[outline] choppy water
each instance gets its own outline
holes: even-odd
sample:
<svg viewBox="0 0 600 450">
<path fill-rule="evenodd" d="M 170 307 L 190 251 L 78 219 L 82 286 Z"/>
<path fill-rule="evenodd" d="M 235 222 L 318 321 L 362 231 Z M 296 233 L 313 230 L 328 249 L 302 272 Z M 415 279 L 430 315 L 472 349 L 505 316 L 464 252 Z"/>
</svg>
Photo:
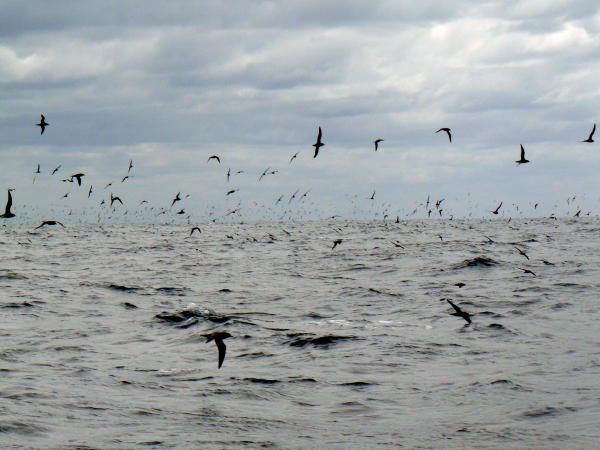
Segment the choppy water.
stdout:
<svg viewBox="0 0 600 450">
<path fill-rule="evenodd" d="M 597 448 L 600 444 L 600 299 L 600 219 L 575 220 L 467 221 L 410 221 L 398 224 L 348 222 L 227 225 L 205 225 L 200 235 L 189 236 L 189 227 L 148 225 L 47 227 L 37 230 L 8 222 L 0 232 L 0 443 L 3 448 L 394 448 Z M 217 370 L 217 350 L 201 334 L 224 329 L 234 336 L 226 341 L 227 355 L 223 367 Z M 450 298 L 475 316 L 469 328 L 441 298 Z M 163 312 L 174 313 L 187 309 L 190 318 L 179 324 L 154 317 Z M 517 246 L 529 255 L 529 262 L 515 250 Z M 332 251 L 334 239 L 344 240 Z M 532 270 L 538 277 L 523 272 L 520 268 Z"/>
</svg>

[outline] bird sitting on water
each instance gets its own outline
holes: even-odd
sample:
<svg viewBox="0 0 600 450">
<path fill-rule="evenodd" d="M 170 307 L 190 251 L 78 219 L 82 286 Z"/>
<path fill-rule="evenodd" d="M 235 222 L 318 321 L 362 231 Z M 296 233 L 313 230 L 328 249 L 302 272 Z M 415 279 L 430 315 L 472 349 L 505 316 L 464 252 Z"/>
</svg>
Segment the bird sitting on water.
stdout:
<svg viewBox="0 0 600 450">
<path fill-rule="evenodd" d="M 232 337 L 228 332 L 216 331 L 211 333 L 203 335 L 207 338 L 206 343 L 210 342 L 210 341 L 214 340 L 216 345 L 218 349 L 218 368 L 221 368 L 225 357 L 226 351 L 226 346 L 222 340 L 227 338 Z"/>
<path fill-rule="evenodd" d="M 5 209 L 5 213 L 1 215 L 0 214 L 0 218 L 9 218 L 16 217 L 14 216 L 16 215 L 11 212 L 12 201 L 12 197 L 11 192 L 15 189 L 8 189 L 8 198 L 7 203 Z"/>
</svg>

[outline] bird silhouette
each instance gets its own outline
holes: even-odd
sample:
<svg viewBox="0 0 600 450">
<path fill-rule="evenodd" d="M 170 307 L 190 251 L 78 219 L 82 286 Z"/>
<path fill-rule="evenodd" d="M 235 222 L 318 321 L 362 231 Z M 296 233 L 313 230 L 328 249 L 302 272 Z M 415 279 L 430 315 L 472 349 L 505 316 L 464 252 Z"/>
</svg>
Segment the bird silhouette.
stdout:
<svg viewBox="0 0 600 450">
<path fill-rule="evenodd" d="M 501 207 L 503 203 L 502 201 L 494 211 L 490 211 L 494 214 L 497 215 L 499 210 Z"/>
<path fill-rule="evenodd" d="M 38 226 L 34 229 L 38 229 L 43 227 L 47 225 L 49 226 L 58 225 L 56 224 L 63 226 L 61 227 L 65 227 L 61 222 L 53 220 L 47 220 L 49 221 L 44 221 Z"/>
<path fill-rule="evenodd" d="M 317 141 L 311 146 L 315 147 L 315 150 L 313 158 L 316 158 L 319 152 L 319 150 L 322 146 L 326 145 L 321 141 L 322 135 L 322 131 L 320 126 L 319 125 L 318 132 Z"/>
<path fill-rule="evenodd" d="M 172 207 L 176 202 L 181 200 L 180 197 L 180 192 L 178 192 L 175 197 L 172 201 L 171 206 Z"/>
<path fill-rule="evenodd" d="M 594 122 L 593 127 L 587 139 L 586 139 L 580 142 L 585 142 L 590 143 L 594 142 L 593 137 L 594 134 L 596 129 L 596 125 Z"/>
<path fill-rule="evenodd" d="M 439 129 L 435 132 L 437 133 L 441 131 L 443 131 L 447 133 L 449 140 L 449 142 L 453 142 L 452 141 L 451 129 L 446 127 L 443 127 Z"/>
<path fill-rule="evenodd" d="M 81 178 L 86 175 L 82 173 L 77 173 L 72 175 L 71 176 L 71 180 L 72 182 L 73 178 L 77 179 L 78 186 L 81 186 Z"/>
<path fill-rule="evenodd" d="M 336 239 L 338 240 L 334 240 L 333 245 L 331 249 L 333 250 L 336 246 L 340 245 L 343 241 L 342 239 Z"/>
<path fill-rule="evenodd" d="M 207 159 L 207 163 L 212 159 L 213 159 L 217 160 L 220 165 L 221 160 L 220 162 L 220 157 L 217 155 L 212 155 Z"/>
<path fill-rule="evenodd" d="M 218 331 L 203 335 L 207 338 L 206 343 L 212 341 L 213 339 L 218 349 L 218 368 L 222 368 L 221 367 L 225 358 L 226 350 L 226 346 L 223 341 L 223 340 L 227 338 L 232 337 L 228 332 Z"/>
<path fill-rule="evenodd" d="M 378 145 L 379 143 L 384 141 L 384 139 L 378 138 L 373 141 L 375 150 L 376 152 L 378 149 Z"/>
<path fill-rule="evenodd" d="M 130 160 L 128 170 L 128 174 L 133 167 L 133 164 L 131 158 Z"/>
<path fill-rule="evenodd" d="M 520 160 L 515 161 L 518 165 L 526 163 L 529 163 L 529 160 L 525 159 L 525 150 L 522 144 L 520 144 L 521 154 Z"/>
<path fill-rule="evenodd" d="M 198 231 L 196 232 L 201 233 L 201 229 L 198 227 L 193 227 L 190 232 L 190 236 L 195 232 L 193 231 Z"/>
<path fill-rule="evenodd" d="M 472 322 L 471 318 L 471 314 L 470 314 L 465 311 L 464 311 L 456 305 L 451 301 L 451 300 L 447 299 L 445 300 L 452 306 L 455 311 L 454 313 L 451 313 L 451 315 L 459 317 L 461 317 L 469 324 L 473 323 Z"/>
<path fill-rule="evenodd" d="M 51 175 L 53 175 L 63 166 L 59 165 L 52 171 Z"/>
<path fill-rule="evenodd" d="M 297 158 L 297 155 L 300 153 L 298 152 L 297 152 L 293 155 L 292 156 L 289 161 L 289 164 L 291 164 L 293 160 Z"/>
<path fill-rule="evenodd" d="M 0 218 L 9 218 L 16 217 L 14 216 L 16 215 L 11 212 L 11 207 L 13 202 L 11 192 L 15 189 L 8 189 L 8 197 L 6 205 L 4 214 L 0 215 Z"/>
<path fill-rule="evenodd" d="M 45 127 L 50 125 L 46 122 L 45 121 L 45 117 L 42 113 L 41 116 L 40 123 L 34 125 L 41 127 L 41 133 L 39 134 L 43 134 L 45 130 Z"/>
<path fill-rule="evenodd" d="M 530 259 L 526 253 L 524 251 L 517 247 L 515 247 L 519 253 L 523 256 L 528 260 Z"/>
<path fill-rule="evenodd" d="M 110 198 L 110 205 L 113 206 L 113 204 L 116 200 L 117 201 L 123 205 L 123 203 L 121 199 L 117 196 L 114 196 L 112 192 L 111 191 Z"/>
</svg>

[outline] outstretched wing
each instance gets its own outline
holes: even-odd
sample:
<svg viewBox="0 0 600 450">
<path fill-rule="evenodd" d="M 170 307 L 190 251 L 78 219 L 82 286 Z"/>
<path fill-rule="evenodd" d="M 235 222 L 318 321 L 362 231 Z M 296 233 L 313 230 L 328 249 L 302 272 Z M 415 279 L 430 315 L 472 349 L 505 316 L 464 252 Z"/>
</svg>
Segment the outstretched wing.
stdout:
<svg viewBox="0 0 600 450">
<path fill-rule="evenodd" d="M 226 350 L 226 346 L 223 341 L 222 339 L 215 339 L 215 342 L 218 349 L 218 357 L 219 359 L 218 364 L 218 368 L 222 368 L 221 367 L 225 358 Z"/>
<path fill-rule="evenodd" d="M 594 123 L 593 127 L 588 138 L 588 140 L 591 140 L 595 132 L 596 128 L 596 124 Z"/>
<path fill-rule="evenodd" d="M 452 306 L 457 313 L 462 313 L 462 310 L 450 300 L 448 299 L 446 299 L 448 303 Z"/>
</svg>

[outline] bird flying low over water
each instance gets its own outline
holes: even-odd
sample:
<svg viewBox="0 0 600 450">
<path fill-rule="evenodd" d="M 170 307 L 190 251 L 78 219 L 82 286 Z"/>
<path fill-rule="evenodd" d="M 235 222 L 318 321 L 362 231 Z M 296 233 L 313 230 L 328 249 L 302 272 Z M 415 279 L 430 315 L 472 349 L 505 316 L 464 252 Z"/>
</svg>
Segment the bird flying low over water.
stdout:
<svg viewBox="0 0 600 450">
<path fill-rule="evenodd" d="M 43 221 L 42 224 L 41 224 L 34 229 L 38 229 L 43 227 L 47 225 L 52 226 L 57 224 L 63 226 L 61 227 L 65 227 L 61 222 L 53 220 L 49 220 L 47 221 Z"/>
<path fill-rule="evenodd" d="M 452 141 L 451 129 L 446 127 L 443 127 L 439 129 L 435 132 L 437 133 L 441 131 L 443 131 L 447 133 L 449 140 L 449 142 L 453 142 Z"/>
<path fill-rule="evenodd" d="M 0 215 L 0 218 L 9 218 L 16 217 L 14 216 L 16 215 L 11 212 L 12 201 L 12 197 L 11 192 L 15 189 L 8 189 L 8 197 L 6 205 L 4 214 Z"/>
<path fill-rule="evenodd" d="M 40 123 L 34 125 L 41 127 L 41 133 L 39 134 L 43 134 L 45 130 L 45 127 L 50 125 L 46 122 L 45 121 L 45 117 L 42 113 L 41 116 Z"/>
<path fill-rule="evenodd" d="M 222 368 L 221 367 L 225 358 L 226 350 L 226 346 L 222 340 L 227 338 L 232 337 L 228 332 L 217 331 L 207 334 L 203 335 L 207 338 L 206 343 L 210 342 L 210 341 L 214 340 L 216 345 L 218 349 L 218 368 Z"/>
<path fill-rule="evenodd" d="M 454 313 L 451 313 L 451 315 L 459 317 L 461 317 L 469 324 L 473 323 L 472 322 L 471 318 L 471 314 L 468 313 L 464 311 L 456 305 L 455 305 L 451 300 L 447 299 L 445 300 L 452 306 L 455 311 Z"/>
<path fill-rule="evenodd" d="M 52 171 L 51 175 L 54 175 L 61 167 L 61 165 L 59 165 Z"/>
<path fill-rule="evenodd" d="M 593 137 L 594 134 L 596 129 L 596 125 L 594 122 L 593 127 L 587 139 L 586 139 L 580 142 L 585 142 L 590 143 L 594 142 Z"/>
<path fill-rule="evenodd" d="M 529 260 L 529 257 L 528 256 L 524 251 L 517 247 L 515 247 L 519 253 L 523 256 L 528 260 Z"/>
<path fill-rule="evenodd" d="M 315 147 L 315 152 L 313 158 L 316 158 L 319 152 L 320 147 L 324 146 L 325 144 L 321 141 L 322 135 L 322 131 L 320 126 L 319 125 L 318 132 L 317 141 L 311 146 Z"/>
<path fill-rule="evenodd" d="M 333 245 L 331 249 L 333 250 L 336 246 L 340 245 L 343 241 L 342 239 L 336 239 L 335 241 L 334 239 Z"/>
<path fill-rule="evenodd" d="M 529 163 L 529 160 L 525 159 L 525 150 L 522 144 L 520 144 L 521 154 L 520 160 L 515 161 L 518 165 L 526 163 Z"/>
<path fill-rule="evenodd" d="M 131 159 L 130 160 L 128 170 L 128 174 L 133 167 L 133 163 Z"/>
<path fill-rule="evenodd" d="M 171 208 L 176 202 L 181 200 L 180 197 L 180 192 L 178 192 L 175 197 L 172 201 Z"/>
<path fill-rule="evenodd" d="M 212 155 L 207 159 L 207 163 L 212 159 L 213 159 L 217 160 L 220 165 L 221 160 L 220 162 L 220 157 L 217 155 Z"/>
<path fill-rule="evenodd" d="M 497 215 L 499 210 L 501 207 L 503 203 L 502 201 L 494 211 L 490 211 L 494 214 Z"/>
<path fill-rule="evenodd" d="M 78 173 L 71 175 L 71 180 L 72 182 L 73 178 L 77 179 L 77 182 L 80 187 L 81 185 L 81 178 L 86 175 L 82 173 Z"/>
<path fill-rule="evenodd" d="M 376 152 L 378 149 L 378 145 L 379 143 L 384 141 L 384 139 L 378 138 L 373 141 L 375 149 Z"/>
</svg>

